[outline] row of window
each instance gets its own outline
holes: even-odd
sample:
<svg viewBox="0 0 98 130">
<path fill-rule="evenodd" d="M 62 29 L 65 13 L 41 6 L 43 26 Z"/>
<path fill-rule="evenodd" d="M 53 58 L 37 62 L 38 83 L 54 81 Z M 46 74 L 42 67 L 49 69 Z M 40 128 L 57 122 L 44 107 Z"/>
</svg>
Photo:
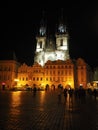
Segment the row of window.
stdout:
<svg viewBox="0 0 98 130">
<path fill-rule="evenodd" d="M 16 71 L 15 68 L 14 68 L 11 66 L 0 66 L 0 71 Z"/>
<path fill-rule="evenodd" d="M 32 81 L 44 81 L 42 80 L 49 81 L 66 81 L 67 79 L 70 80 L 73 78 L 71 77 L 65 77 L 67 78 L 63 77 L 46 77 L 45 79 L 41 77 L 35 77 L 37 78 L 33 77 L 33 78 L 29 80 L 28 77 L 23 78 L 25 77 L 21 77 L 20 76 L 19 81 L 29 81 L 27 80 Z"/>
<path fill-rule="evenodd" d="M 72 70 L 68 70 L 70 71 L 66 70 L 65 71 L 63 70 L 61 71 L 46 71 L 46 73 L 44 74 L 49 75 L 72 75 Z"/>
<path fill-rule="evenodd" d="M 38 43 L 40 49 L 41 47 L 42 49 L 42 41 L 41 41 Z M 61 39 L 60 42 L 60 46 L 63 46 L 63 39 Z"/>
<path fill-rule="evenodd" d="M 58 74 L 61 75 L 59 74 L 64 75 L 71 75 L 73 71 L 74 70 L 69 69 L 71 70 L 62 70 L 58 71 L 52 70 L 54 71 L 46 70 L 45 73 L 47 75 L 49 74 L 54 75 Z M 41 70 L 34 70 L 33 74 L 34 73 L 42 73 Z M 19 73 L 27 73 L 23 71 L 21 72 Z M 44 72 L 43 73 L 44 75 Z"/>
<path fill-rule="evenodd" d="M 0 78 L 1 82 L 3 80 L 10 80 L 11 78 L 11 76 L 10 75 L 6 76 L 8 75 L 1 76 L 0 74 Z"/>
<path fill-rule="evenodd" d="M 73 66 L 69 65 L 65 65 L 57 66 L 52 65 L 48 66 L 49 65 L 45 66 L 46 69 L 50 69 L 48 68 L 53 69 L 57 69 L 55 68 L 61 69 L 65 69 L 63 68 L 67 69 L 65 68 L 69 69 L 73 69 Z M 12 71 L 12 67 L 10 66 L 0 66 L 0 71 Z M 85 69 L 85 66 L 79 66 L 79 69 Z M 34 67 L 34 72 L 41 72 L 41 70 L 36 70 Z M 27 68 L 26 70 L 22 69 L 24 70 L 21 70 L 21 72 L 27 72 Z"/>
<path fill-rule="evenodd" d="M 8 67 L 2 67 L 1 66 L 0 71 L 11 71 L 12 69 Z"/>
<path fill-rule="evenodd" d="M 71 66 L 66 65 L 56 66 L 52 65 L 54 66 L 45 66 L 45 68 L 49 69 L 47 68 L 53 69 L 57 69 L 55 68 L 61 69 L 66 68 L 64 69 L 68 68 L 66 69 L 70 68 L 70 69 L 74 67 L 70 65 Z"/>
</svg>

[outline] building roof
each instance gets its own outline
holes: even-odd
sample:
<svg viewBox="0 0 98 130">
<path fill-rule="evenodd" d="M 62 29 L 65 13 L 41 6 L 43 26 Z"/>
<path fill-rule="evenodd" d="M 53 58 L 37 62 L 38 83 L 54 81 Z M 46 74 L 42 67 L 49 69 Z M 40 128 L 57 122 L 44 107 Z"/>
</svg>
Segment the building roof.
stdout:
<svg viewBox="0 0 98 130">
<path fill-rule="evenodd" d="M 1 51 L 0 52 L 0 60 L 13 60 L 17 61 L 17 58 L 15 52 L 13 51 L 7 50 L 9 51 L 3 51 L 5 52 Z"/>
</svg>

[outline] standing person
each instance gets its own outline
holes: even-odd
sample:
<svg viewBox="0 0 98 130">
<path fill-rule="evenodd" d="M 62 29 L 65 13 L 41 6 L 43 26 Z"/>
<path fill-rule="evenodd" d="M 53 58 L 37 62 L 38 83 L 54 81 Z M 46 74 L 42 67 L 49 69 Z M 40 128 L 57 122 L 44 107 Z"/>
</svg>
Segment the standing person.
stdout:
<svg viewBox="0 0 98 130">
<path fill-rule="evenodd" d="M 73 91 L 70 87 L 68 91 L 69 96 L 69 100 L 72 101 Z"/>
<path fill-rule="evenodd" d="M 34 86 L 33 91 L 33 96 L 37 95 L 36 94 L 37 89 L 36 86 Z"/>
<path fill-rule="evenodd" d="M 96 100 L 97 92 L 96 88 L 95 90 L 94 88 L 93 92 L 95 100 Z"/>
<path fill-rule="evenodd" d="M 65 88 L 63 92 L 65 100 L 66 102 L 67 98 L 67 89 Z"/>
<path fill-rule="evenodd" d="M 62 88 L 58 88 L 58 103 L 61 103 L 62 93 Z"/>
</svg>

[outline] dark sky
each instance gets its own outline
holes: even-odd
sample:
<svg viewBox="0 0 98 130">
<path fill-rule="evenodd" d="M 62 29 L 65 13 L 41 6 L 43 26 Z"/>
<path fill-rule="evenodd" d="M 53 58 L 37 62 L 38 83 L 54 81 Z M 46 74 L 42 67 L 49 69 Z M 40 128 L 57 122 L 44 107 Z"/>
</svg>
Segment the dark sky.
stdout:
<svg viewBox="0 0 98 130">
<path fill-rule="evenodd" d="M 75 59 L 80 57 L 84 59 L 89 65 L 94 66 L 98 66 L 98 37 L 98 4 L 93 2 L 85 3 L 80 2 L 78 3 L 69 3 L 67 1 L 64 7 L 52 7 L 48 5 L 50 7 L 48 7 L 44 4 L 43 4 L 38 7 L 39 6 L 30 5 L 30 3 L 24 3 L 23 7 L 21 2 L 20 4 L 17 3 L 13 3 L 13 6 L 9 5 L 11 4 L 9 3 L 7 8 L 2 8 L 1 11 L 1 33 L 0 46 L 1 44 L 0 50 L 0 54 L 2 51 L 5 56 L 6 56 L 6 52 L 12 51 L 14 50 L 19 61 L 23 63 L 24 62 L 29 65 L 32 65 L 34 56 L 35 47 L 36 45 L 35 40 L 36 34 L 40 25 L 40 23 L 42 16 L 42 12 L 44 11 L 45 12 L 45 16 L 47 20 L 47 25 L 49 29 L 49 32 L 53 34 L 55 36 L 54 32 L 55 34 L 56 25 L 58 21 L 61 11 L 62 8 L 63 10 L 64 21 L 66 22 L 70 38 L 69 41 L 70 57 Z"/>
</svg>

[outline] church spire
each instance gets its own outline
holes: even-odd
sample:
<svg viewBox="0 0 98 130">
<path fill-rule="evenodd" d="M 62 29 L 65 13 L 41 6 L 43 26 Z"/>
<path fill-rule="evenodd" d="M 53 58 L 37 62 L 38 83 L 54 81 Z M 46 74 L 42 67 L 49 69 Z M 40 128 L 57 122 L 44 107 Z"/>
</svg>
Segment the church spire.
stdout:
<svg viewBox="0 0 98 130">
<path fill-rule="evenodd" d="M 57 32 L 61 34 L 66 33 L 66 27 L 64 23 L 64 22 L 63 9 L 62 7 L 61 12 L 59 20 L 59 24 L 58 27 Z"/>
<path fill-rule="evenodd" d="M 63 13 L 63 9 L 62 7 L 61 12 L 60 23 L 62 23 L 63 25 L 64 19 Z"/>
<path fill-rule="evenodd" d="M 40 24 L 39 32 L 40 36 L 46 36 L 46 25 L 45 16 L 45 12 L 43 10 L 42 14 L 42 18 Z"/>
</svg>

